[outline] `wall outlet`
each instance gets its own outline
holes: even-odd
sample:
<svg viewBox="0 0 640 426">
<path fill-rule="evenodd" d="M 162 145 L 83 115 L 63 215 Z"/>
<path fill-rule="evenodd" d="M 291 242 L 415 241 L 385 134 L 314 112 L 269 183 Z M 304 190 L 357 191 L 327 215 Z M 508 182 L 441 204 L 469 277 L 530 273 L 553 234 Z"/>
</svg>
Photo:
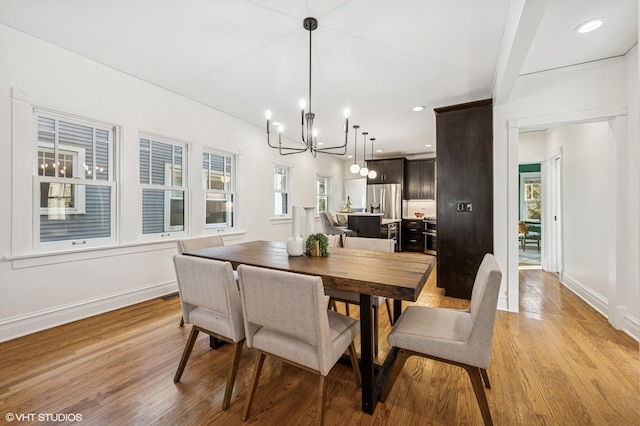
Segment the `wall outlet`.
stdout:
<svg viewBox="0 0 640 426">
<path fill-rule="evenodd" d="M 458 202 L 456 206 L 456 211 L 459 212 L 472 212 L 472 203 L 470 202 Z"/>
</svg>

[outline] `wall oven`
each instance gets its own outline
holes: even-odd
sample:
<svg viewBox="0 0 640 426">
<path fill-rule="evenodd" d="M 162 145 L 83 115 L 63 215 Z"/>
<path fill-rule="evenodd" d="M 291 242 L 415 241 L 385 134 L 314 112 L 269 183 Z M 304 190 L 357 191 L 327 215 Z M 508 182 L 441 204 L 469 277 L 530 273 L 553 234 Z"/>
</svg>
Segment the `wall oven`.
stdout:
<svg viewBox="0 0 640 426">
<path fill-rule="evenodd" d="M 437 254 L 437 225 L 435 217 L 428 217 L 423 220 L 424 229 L 423 233 L 424 239 L 424 253 L 435 255 Z"/>
</svg>

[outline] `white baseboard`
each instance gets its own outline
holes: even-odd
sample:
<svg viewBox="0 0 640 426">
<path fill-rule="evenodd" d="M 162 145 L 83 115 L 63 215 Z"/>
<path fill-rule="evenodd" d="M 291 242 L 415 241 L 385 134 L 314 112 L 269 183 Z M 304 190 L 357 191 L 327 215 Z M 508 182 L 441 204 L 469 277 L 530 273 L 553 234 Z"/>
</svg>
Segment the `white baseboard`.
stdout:
<svg viewBox="0 0 640 426">
<path fill-rule="evenodd" d="M 624 327 L 623 331 L 624 331 L 636 340 L 640 342 L 640 320 L 637 318 L 629 314 L 625 314 L 623 319 L 624 323 Z"/>
<path fill-rule="evenodd" d="M 504 295 L 500 295 L 498 299 L 497 309 L 499 310 L 517 313 L 519 310 L 518 296 L 511 293 L 510 292 L 508 296 Z"/>
<path fill-rule="evenodd" d="M 566 274 L 561 273 L 559 279 L 561 283 L 606 318 L 608 318 L 608 300 L 604 297 L 576 279 Z"/>
<path fill-rule="evenodd" d="M 158 283 L 119 292 L 97 298 L 81 301 L 44 310 L 7 318 L 0 321 L 0 342 L 11 340 L 19 337 L 106 312 L 135 304 L 178 291 L 176 280 L 167 282 Z"/>
<path fill-rule="evenodd" d="M 560 282 L 571 291 L 592 307 L 611 322 L 609 315 L 609 304 L 608 299 L 594 291 L 590 288 L 576 279 L 564 274 L 560 274 Z M 628 314 L 626 308 L 618 306 L 617 310 L 622 318 L 622 323 L 618 324 L 612 324 L 615 328 L 623 331 L 638 341 L 640 341 L 640 321 L 632 315 Z"/>
</svg>

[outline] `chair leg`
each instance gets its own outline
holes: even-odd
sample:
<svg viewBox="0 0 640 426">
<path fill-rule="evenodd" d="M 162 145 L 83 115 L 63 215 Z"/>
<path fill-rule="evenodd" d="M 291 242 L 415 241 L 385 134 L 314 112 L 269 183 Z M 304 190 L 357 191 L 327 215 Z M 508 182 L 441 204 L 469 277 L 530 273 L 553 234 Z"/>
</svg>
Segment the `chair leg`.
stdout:
<svg viewBox="0 0 640 426">
<path fill-rule="evenodd" d="M 349 303 L 345 302 L 346 315 L 349 316 L 350 316 L 349 307 Z"/>
<path fill-rule="evenodd" d="M 181 317 L 180 323 L 179 326 L 182 327 L 184 326 L 184 317 Z"/>
<path fill-rule="evenodd" d="M 178 368 L 174 377 L 174 383 L 179 381 L 183 372 L 185 368 L 189 357 L 199 332 L 199 330 L 196 326 L 192 326 L 190 334 L 183 352 L 182 358 L 181 359 Z"/>
<path fill-rule="evenodd" d="M 327 392 L 327 382 L 324 375 L 320 375 L 319 384 L 319 388 L 318 411 L 319 409 L 318 416 L 318 425 L 324 425 L 324 416 L 325 412 L 324 409 Z"/>
<path fill-rule="evenodd" d="M 358 387 L 361 387 L 361 377 L 355 345 L 352 341 L 348 349 L 352 366 L 354 373 L 356 381 Z"/>
<path fill-rule="evenodd" d="M 250 391 L 246 401 L 245 408 L 242 419 L 245 422 L 248 418 L 249 414 L 257 386 L 259 378 L 264 361 L 265 355 L 263 352 L 259 351 L 255 367 Z"/>
<path fill-rule="evenodd" d="M 235 381 L 242 352 L 242 348 L 244 340 L 234 343 L 233 356 L 233 360 L 229 372 L 225 392 L 222 407 L 223 411 L 228 409 Z"/>
<path fill-rule="evenodd" d="M 338 311 L 336 302 L 335 301 L 332 297 L 331 299 L 330 297 L 329 306 L 332 310 L 337 312 Z"/>
<path fill-rule="evenodd" d="M 485 388 L 491 388 L 487 370 L 481 368 L 480 370 Z"/>
<path fill-rule="evenodd" d="M 386 384 L 383 389 L 379 399 L 380 402 L 384 402 L 387 398 L 394 384 L 403 368 L 406 361 L 410 355 L 404 349 L 400 349 L 397 355 L 393 365 Z"/>
<path fill-rule="evenodd" d="M 467 365 L 462 365 L 465 369 L 470 377 L 476 398 L 478 402 L 479 406 L 485 425 L 489 426 L 493 425 L 491 414 L 485 392 L 483 384 L 483 380 L 481 371 L 482 369 L 475 367 Z"/>
<path fill-rule="evenodd" d="M 394 322 L 392 312 L 391 305 L 388 298 L 385 298 L 385 302 L 388 314 L 390 325 L 394 326 Z"/>
</svg>

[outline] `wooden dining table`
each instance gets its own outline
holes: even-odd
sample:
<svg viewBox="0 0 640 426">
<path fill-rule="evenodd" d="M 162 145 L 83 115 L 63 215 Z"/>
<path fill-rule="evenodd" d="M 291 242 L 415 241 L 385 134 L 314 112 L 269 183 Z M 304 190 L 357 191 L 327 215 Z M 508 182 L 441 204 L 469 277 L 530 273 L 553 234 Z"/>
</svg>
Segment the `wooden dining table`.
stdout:
<svg viewBox="0 0 640 426">
<path fill-rule="evenodd" d="M 361 368 L 362 380 L 362 410 L 372 415 L 398 351 L 391 348 L 382 365 L 374 365 L 373 314 L 373 296 L 391 297 L 394 301 L 393 315 L 396 320 L 400 317 L 403 301 L 416 301 L 434 267 L 435 257 L 426 254 L 405 252 L 391 253 L 341 248 L 330 248 L 330 255 L 326 257 L 298 256 L 288 256 L 285 242 L 263 241 L 253 241 L 242 243 L 189 251 L 183 254 L 230 262 L 234 269 L 243 264 L 316 276 L 320 276 L 325 287 L 360 293 Z"/>
</svg>

